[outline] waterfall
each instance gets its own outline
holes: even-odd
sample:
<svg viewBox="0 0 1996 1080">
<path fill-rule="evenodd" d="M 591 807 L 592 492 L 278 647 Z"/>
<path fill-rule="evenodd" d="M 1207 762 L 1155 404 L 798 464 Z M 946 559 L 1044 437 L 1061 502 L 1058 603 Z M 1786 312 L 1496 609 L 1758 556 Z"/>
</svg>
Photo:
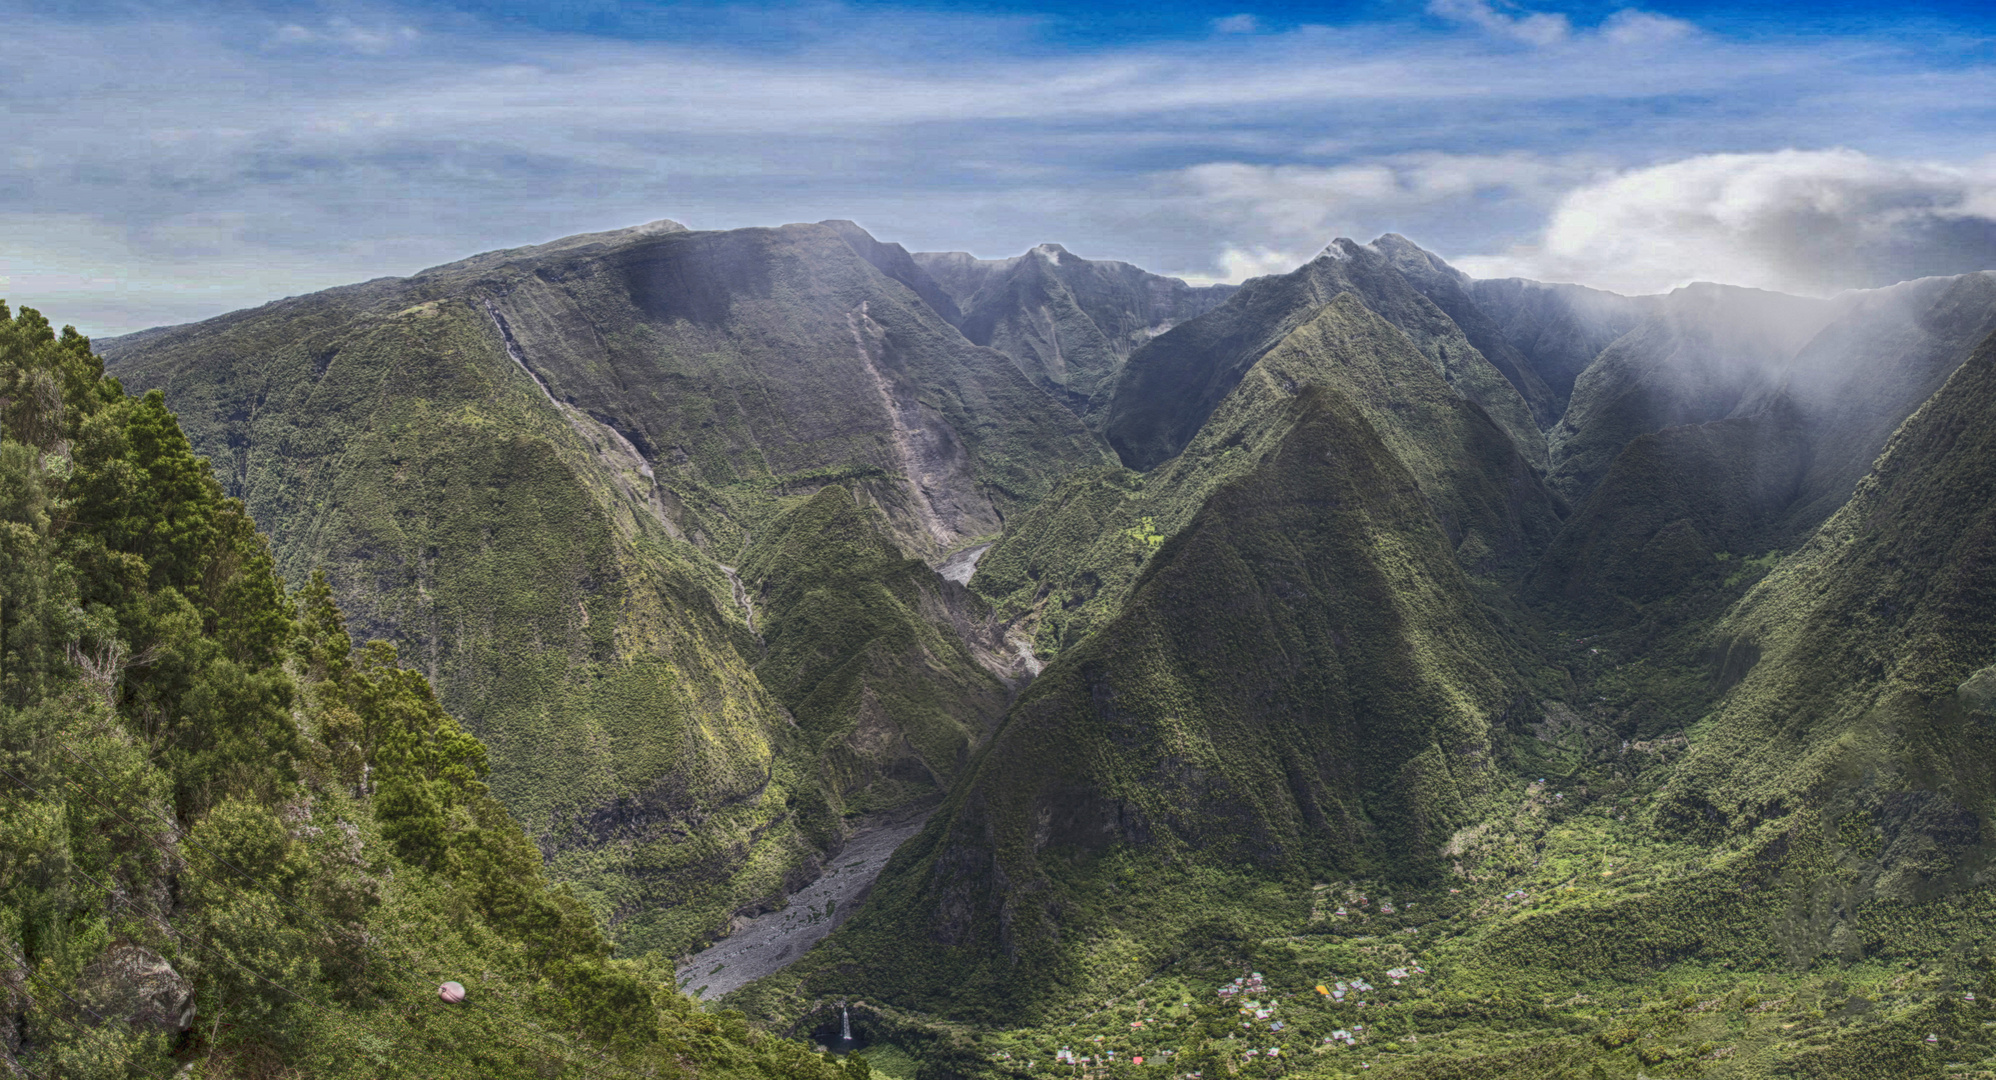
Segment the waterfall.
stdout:
<svg viewBox="0 0 1996 1080">
<path fill-rule="evenodd" d="M 844 1044 L 850 1044 L 852 1040 L 852 1036 L 850 1026 L 849 1013 L 843 1004 L 841 1008 L 842 1016 L 841 1042 Z"/>
</svg>

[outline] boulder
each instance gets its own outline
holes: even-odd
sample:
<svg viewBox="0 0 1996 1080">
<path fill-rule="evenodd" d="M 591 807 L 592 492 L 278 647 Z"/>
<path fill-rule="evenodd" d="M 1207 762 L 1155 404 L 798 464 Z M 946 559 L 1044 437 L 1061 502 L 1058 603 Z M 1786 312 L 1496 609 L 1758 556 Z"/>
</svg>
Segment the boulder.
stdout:
<svg viewBox="0 0 1996 1080">
<path fill-rule="evenodd" d="M 121 1020 L 134 1026 L 170 1034 L 186 1031 L 192 1026 L 196 1010 L 193 985 L 158 954 L 135 944 L 123 942 L 110 946 L 103 955 L 89 965 L 78 979 L 76 998 L 88 1012 L 86 1019 L 102 1022 Z"/>
<path fill-rule="evenodd" d="M 1965 711 L 1996 713 L 1996 666 L 1983 668 L 1959 685 L 1956 693 L 1957 701 Z"/>
</svg>

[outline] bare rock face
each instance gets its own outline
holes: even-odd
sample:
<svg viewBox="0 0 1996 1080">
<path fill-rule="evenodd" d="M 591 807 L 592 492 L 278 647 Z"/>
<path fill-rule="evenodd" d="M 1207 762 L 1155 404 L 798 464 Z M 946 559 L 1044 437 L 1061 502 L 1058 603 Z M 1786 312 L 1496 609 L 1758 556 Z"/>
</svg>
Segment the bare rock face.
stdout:
<svg viewBox="0 0 1996 1080">
<path fill-rule="evenodd" d="M 113 944 L 105 954 L 85 969 L 78 981 L 78 1001 L 101 1023 L 120 1019 L 134 1026 L 171 1034 L 189 1030 L 196 1012 L 193 985 L 158 954 L 132 943 Z"/>
</svg>

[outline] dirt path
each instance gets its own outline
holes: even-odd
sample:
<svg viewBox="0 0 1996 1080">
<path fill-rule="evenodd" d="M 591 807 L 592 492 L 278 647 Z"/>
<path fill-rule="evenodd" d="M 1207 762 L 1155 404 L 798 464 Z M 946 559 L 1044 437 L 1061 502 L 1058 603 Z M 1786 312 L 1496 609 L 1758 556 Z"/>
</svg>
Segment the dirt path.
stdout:
<svg viewBox="0 0 1996 1080">
<path fill-rule="evenodd" d="M 759 916 L 733 935 L 700 952 L 677 970 L 681 986 L 697 998 L 711 1000 L 791 964 L 850 916 L 860 905 L 893 851 L 918 832 L 934 808 L 927 808 L 886 814 L 861 825 L 841 853 L 815 882 L 791 896 L 788 908 Z"/>
</svg>

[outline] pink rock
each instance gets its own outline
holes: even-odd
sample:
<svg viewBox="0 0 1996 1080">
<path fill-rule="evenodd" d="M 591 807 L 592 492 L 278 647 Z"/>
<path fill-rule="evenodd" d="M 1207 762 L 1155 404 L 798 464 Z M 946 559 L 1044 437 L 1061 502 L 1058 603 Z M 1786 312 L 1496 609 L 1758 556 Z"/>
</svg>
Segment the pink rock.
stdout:
<svg viewBox="0 0 1996 1080">
<path fill-rule="evenodd" d="M 455 981 L 445 981 L 439 988 L 439 995 L 442 1000 L 448 1003 L 460 1003 L 465 999 L 466 991 L 462 985 Z"/>
</svg>

